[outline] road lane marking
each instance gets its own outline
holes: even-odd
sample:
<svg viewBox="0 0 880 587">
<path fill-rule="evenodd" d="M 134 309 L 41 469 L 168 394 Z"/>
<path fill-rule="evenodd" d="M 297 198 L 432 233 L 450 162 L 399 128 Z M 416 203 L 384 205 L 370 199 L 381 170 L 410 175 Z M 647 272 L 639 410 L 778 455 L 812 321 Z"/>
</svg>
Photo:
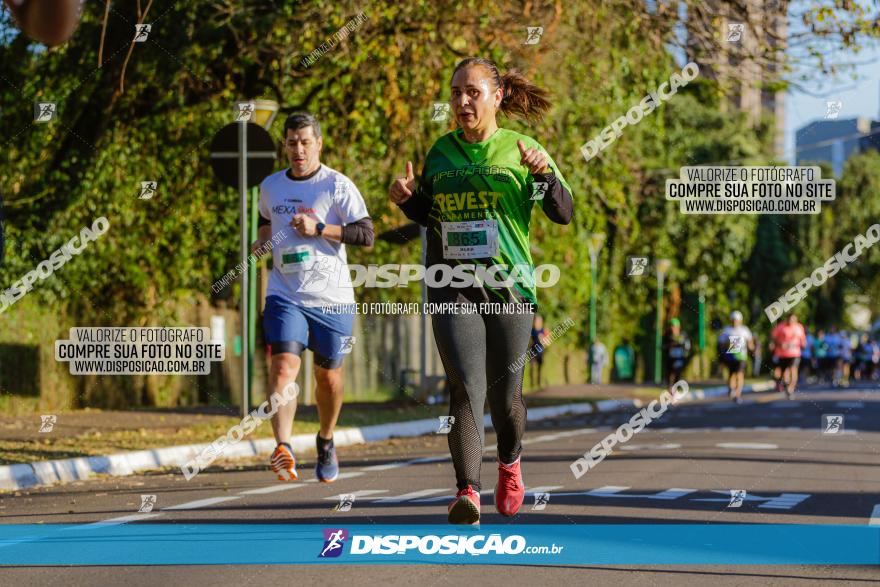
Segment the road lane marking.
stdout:
<svg viewBox="0 0 880 587">
<path fill-rule="evenodd" d="M 370 499 L 370 496 L 381 493 L 388 493 L 390 490 L 377 490 L 370 489 L 366 490 L 360 490 L 354 491 L 350 493 L 327 497 L 322 499 L 328 500 L 339 501 L 340 495 L 353 495 L 359 499 Z"/>
<path fill-rule="evenodd" d="M 759 450 L 775 450 L 779 448 L 777 444 L 761 443 L 720 443 L 715 445 L 719 448 L 732 449 Z"/>
<path fill-rule="evenodd" d="M 162 508 L 162 511 L 175 510 L 185 510 L 196 509 L 234 500 L 242 499 L 240 496 L 224 496 L 220 497 L 216 497 L 197 500 L 173 506 Z"/>
<path fill-rule="evenodd" d="M 68 528 L 64 530 L 101 527 L 117 525 L 158 517 L 162 513 L 138 513 L 136 514 L 128 515 L 96 522 Z"/>
<path fill-rule="evenodd" d="M 781 509 L 786 510 L 791 509 L 811 496 L 811 494 L 783 493 L 758 506 L 759 508 L 774 509 Z"/>
<path fill-rule="evenodd" d="M 448 494 L 451 490 L 447 488 L 442 489 L 426 489 L 403 494 L 396 496 L 383 497 L 376 500 L 375 503 L 396 503 L 413 500 L 419 498 L 424 497 L 438 493 Z"/>
<path fill-rule="evenodd" d="M 653 494 L 622 494 L 621 491 L 629 489 L 631 487 L 611 486 L 607 486 L 595 490 L 579 492 L 566 492 L 554 493 L 553 495 L 557 497 L 566 496 L 582 496 L 604 498 L 625 498 L 648 499 L 667 501 L 674 500 L 686 495 L 699 491 L 695 489 L 689 489 L 673 488 Z"/>
<path fill-rule="evenodd" d="M 869 522 L 869 525 L 873 525 L 880 526 L 880 503 L 874 506 Z"/>
<path fill-rule="evenodd" d="M 439 456 L 425 457 L 411 460 L 371 466 L 362 468 L 361 471 L 381 471 L 394 469 L 412 465 L 433 462 L 437 462 L 450 459 L 450 456 Z"/>
<path fill-rule="evenodd" d="M 559 489 L 563 488 L 565 486 L 540 486 L 538 487 L 534 487 L 526 490 L 525 493 L 527 495 L 532 495 L 536 493 L 548 493 L 553 491 Z"/>
<path fill-rule="evenodd" d="M 764 502 L 756 507 L 770 509 L 789 510 L 812 496 L 810 494 L 783 493 L 777 496 L 765 497 L 757 495 L 746 493 L 744 501 Z M 730 490 L 712 490 L 713 493 L 720 493 L 729 496 L 722 498 L 696 498 L 690 500 L 692 501 L 726 503 L 730 501 Z"/>
<path fill-rule="evenodd" d="M 606 497 L 647 499 L 668 500 L 673 500 L 688 494 L 697 492 L 697 489 L 691 489 L 673 488 L 653 494 L 622 494 L 621 492 L 631 488 L 628 486 L 604 486 L 581 494 L 593 497 Z"/>
<path fill-rule="evenodd" d="M 646 444 L 626 445 L 620 446 L 621 450 L 633 451 L 638 450 L 668 450 L 681 448 L 682 444 L 672 443 L 668 443 L 666 444 Z"/>
<path fill-rule="evenodd" d="M 255 489 L 239 492 L 239 495 L 260 495 L 301 488 L 306 487 L 304 484 L 290 483 L 285 484 L 281 484 Z"/>
</svg>

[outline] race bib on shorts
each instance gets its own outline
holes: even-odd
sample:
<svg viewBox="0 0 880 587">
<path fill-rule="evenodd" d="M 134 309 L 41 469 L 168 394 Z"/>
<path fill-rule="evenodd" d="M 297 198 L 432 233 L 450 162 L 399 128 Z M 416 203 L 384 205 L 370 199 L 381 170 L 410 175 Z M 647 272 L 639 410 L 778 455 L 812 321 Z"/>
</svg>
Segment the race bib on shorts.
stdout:
<svg viewBox="0 0 880 587">
<path fill-rule="evenodd" d="M 475 259 L 495 257 L 499 254 L 498 224 L 496 219 L 455 222 L 441 222 L 443 253 L 444 259 Z"/>
</svg>

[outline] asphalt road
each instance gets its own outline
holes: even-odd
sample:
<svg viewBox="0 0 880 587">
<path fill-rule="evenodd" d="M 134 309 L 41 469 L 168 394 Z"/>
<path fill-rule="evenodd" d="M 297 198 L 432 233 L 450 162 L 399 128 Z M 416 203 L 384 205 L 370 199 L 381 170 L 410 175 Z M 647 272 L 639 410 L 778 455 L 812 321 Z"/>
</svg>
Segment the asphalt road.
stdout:
<svg viewBox="0 0 880 587">
<path fill-rule="evenodd" d="M 664 414 L 580 479 L 575 479 L 568 465 L 632 415 L 626 414 L 569 417 L 529 424 L 522 463 L 528 496 L 520 514 L 511 520 L 495 513 L 491 495 L 495 484 L 494 437 L 488 433 L 483 469 L 482 523 L 579 525 L 647 523 L 880 524 L 880 389 L 864 387 L 845 390 L 815 389 L 800 392 L 792 402 L 777 393 L 751 394 L 740 407 L 722 400 L 680 406 Z M 454 477 L 444 435 L 340 448 L 343 475 L 329 486 L 314 482 L 314 455 L 300 455 L 300 482 L 278 483 L 262 461 L 222 463 L 187 482 L 177 470 L 122 478 L 106 478 L 0 496 L 0 523 L 87 524 L 107 521 L 132 524 L 168 524 L 192 522 L 321 524 L 335 526 L 362 524 L 446 524 L 446 505 L 454 492 Z M 0 585 L 185 585 L 192 587 L 217 584 L 260 585 L 279 582 L 413 585 L 429 587 L 473 579 L 485 585 L 542 585 L 557 580 L 588 584 L 659 585 L 770 585 L 880 582 L 880 567 L 802 566 L 539 566 L 515 567 L 455 565 L 373 566 L 341 565 L 333 566 L 239 566 L 81 567 L 0 567 Z M 824 434 L 822 414 L 843 415 L 843 431 Z M 342 493 L 356 496 L 349 512 L 335 510 Z M 156 503 L 151 513 L 138 513 L 144 495 L 155 495 Z M 534 493 L 550 493 L 545 508 L 534 510 Z M 731 490 L 745 491 L 745 500 L 731 508 Z"/>
</svg>

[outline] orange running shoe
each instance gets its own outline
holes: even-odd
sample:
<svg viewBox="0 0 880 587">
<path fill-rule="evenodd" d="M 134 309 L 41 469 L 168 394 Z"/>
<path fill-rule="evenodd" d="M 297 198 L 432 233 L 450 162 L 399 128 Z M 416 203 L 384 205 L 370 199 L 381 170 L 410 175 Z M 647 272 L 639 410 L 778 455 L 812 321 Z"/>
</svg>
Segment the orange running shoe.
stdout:
<svg viewBox="0 0 880 587">
<path fill-rule="evenodd" d="M 280 481 L 295 481 L 299 478 L 296 469 L 296 460 L 292 450 L 288 443 L 279 443 L 271 457 L 270 462 L 270 467 L 272 471 L 276 473 Z"/>
</svg>

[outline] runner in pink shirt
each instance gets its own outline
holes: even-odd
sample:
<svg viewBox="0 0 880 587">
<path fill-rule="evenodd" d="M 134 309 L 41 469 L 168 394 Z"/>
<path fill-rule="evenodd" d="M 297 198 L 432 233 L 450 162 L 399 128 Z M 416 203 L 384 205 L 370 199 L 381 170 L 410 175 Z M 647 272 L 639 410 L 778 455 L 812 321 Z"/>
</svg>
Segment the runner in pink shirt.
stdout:
<svg viewBox="0 0 880 587">
<path fill-rule="evenodd" d="M 806 335 L 803 326 L 799 323 L 796 315 L 791 313 L 786 320 L 775 327 L 771 335 L 772 340 L 771 344 L 776 365 L 774 376 L 777 382 L 777 391 L 785 391 L 789 398 L 794 395 L 798 379 L 798 369 L 802 351 L 806 346 Z"/>
</svg>

